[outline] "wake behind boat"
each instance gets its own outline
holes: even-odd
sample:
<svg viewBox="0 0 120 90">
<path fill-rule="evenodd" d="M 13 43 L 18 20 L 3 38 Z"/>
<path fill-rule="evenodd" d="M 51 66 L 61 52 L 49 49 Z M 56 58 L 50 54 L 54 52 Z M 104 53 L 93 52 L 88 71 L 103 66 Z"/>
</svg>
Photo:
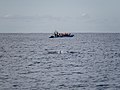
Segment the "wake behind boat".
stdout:
<svg viewBox="0 0 120 90">
<path fill-rule="evenodd" d="M 59 33 L 56 31 L 55 30 L 54 35 L 53 35 L 48 38 L 52 38 L 65 37 L 73 37 L 74 35 L 70 33 Z"/>
</svg>

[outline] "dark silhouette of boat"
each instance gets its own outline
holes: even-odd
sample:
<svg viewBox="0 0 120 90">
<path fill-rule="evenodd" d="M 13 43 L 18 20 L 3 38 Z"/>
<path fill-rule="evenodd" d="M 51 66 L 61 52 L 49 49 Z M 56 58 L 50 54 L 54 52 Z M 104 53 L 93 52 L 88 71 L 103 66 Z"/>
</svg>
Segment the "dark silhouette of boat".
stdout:
<svg viewBox="0 0 120 90">
<path fill-rule="evenodd" d="M 52 38 L 65 37 L 73 37 L 74 35 L 70 33 L 59 33 L 56 31 L 55 30 L 54 35 L 53 35 L 48 38 Z"/>
</svg>

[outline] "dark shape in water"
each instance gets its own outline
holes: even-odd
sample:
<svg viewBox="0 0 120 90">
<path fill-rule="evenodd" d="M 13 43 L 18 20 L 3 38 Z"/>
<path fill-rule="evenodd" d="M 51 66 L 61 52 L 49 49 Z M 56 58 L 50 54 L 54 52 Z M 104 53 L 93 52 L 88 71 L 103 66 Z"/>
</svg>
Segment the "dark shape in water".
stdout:
<svg viewBox="0 0 120 90">
<path fill-rule="evenodd" d="M 53 35 L 48 38 L 52 38 L 65 37 L 71 37 L 75 36 L 70 33 L 59 33 L 56 31 L 55 30 L 54 35 Z"/>
</svg>

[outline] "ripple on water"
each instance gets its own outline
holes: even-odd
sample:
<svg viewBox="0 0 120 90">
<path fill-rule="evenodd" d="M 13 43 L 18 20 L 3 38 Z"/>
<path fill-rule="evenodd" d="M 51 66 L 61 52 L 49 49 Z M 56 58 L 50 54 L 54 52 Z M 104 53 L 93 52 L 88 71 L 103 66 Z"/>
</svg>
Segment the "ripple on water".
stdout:
<svg viewBox="0 0 120 90">
<path fill-rule="evenodd" d="M 119 90 L 120 88 L 120 54 L 120 34 L 95 34 L 90 33 L 92 34 L 75 34 L 75 37 L 71 38 L 62 38 L 50 39 L 48 38 L 50 34 L 0 34 L 0 86 L 0 90 L 58 90 L 56 89 L 63 90 Z"/>
</svg>

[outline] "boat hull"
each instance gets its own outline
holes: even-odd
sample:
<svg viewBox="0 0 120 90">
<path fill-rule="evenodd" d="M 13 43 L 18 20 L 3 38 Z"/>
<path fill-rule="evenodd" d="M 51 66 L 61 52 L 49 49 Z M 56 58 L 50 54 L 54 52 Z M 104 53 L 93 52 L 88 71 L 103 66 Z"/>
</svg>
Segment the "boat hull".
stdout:
<svg viewBox="0 0 120 90">
<path fill-rule="evenodd" d="M 48 38 L 57 38 L 68 37 L 73 37 L 75 35 L 70 35 L 68 36 L 51 36 Z"/>
</svg>

